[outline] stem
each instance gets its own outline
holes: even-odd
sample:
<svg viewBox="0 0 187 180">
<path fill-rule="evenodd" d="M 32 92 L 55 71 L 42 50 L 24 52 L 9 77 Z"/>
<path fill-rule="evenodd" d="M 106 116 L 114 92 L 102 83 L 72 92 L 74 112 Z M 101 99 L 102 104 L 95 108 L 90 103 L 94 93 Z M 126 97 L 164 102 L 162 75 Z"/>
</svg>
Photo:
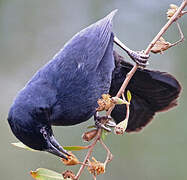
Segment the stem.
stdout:
<svg viewBox="0 0 187 180">
<path fill-rule="evenodd" d="M 132 77 L 136 71 L 138 67 L 138 66 L 136 63 L 128 74 L 127 74 L 125 79 L 123 83 L 116 96 L 118 97 L 122 97 L 120 96 L 124 93 L 127 86 Z M 107 112 L 107 114 L 106 112 L 107 116 L 111 116 L 110 115 L 115 106 L 114 104 Z"/>
<path fill-rule="evenodd" d="M 126 78 L 118 92 L 116 96 L 118 97 L 122 97 L 120 96 L 124 93 L 127 86 L 134 73 L 135 73 L 138 66 L 137 63 L 126 76 Z"/>
<path fill-rule="evenodd" d="M 182 16 L 186 14 L 187 14 L 187 11 L 184 11 L 180 14 L 182 14 Z"/>
<path fill-rule="evenodd" d="M 178 44 L 184 41 L 184 35 L 182 31 L 178 22 L 176 22 L 178 30 L 179 30 L 180 38 L 179 40 L 174 43 L 170 44 L 170 47 L 176 46 Z"/>
<path fill-rule="evenodd" d="M 106 168 L 107 163 L 109 163 L 113 158 L 113 156 L 109 149 L 104 143 L 101 139 L 99 140 L 101 144 L 107 152 L 107 157 L 104 163 L 104 164 Z"/>
<path fill-rule="evenodd" d="M 126 104 L 126 119 L 128 120 L 129 119 L 130 109 L 130 104 Z"/>
<path fill-rule="evenodd" d="M 78 180 L 82 173 L 85 167 L 87 162 L 90 157 L 95 146 L 97 142 L 100 138 L 102 130 L 100 129 L 99 128 L 96 136 L 96 137 L 93 142 L 90 146 L 90 147 L 83 162 L 83 163 L 80 168 L 75 178 L 75 180 Z"/>
<path fill-rule="evenodd" d="M 151 42 L 148 46 L 145 51 L 145 54 L 149 54 L 149 52 L 150 52 L 152 48 L 160 38 L 166 31 L 171 25 L 174 22 L 178 19 L 179 15 L 182 11 L 187 5 L 187 0 L 184 0 L 181 4 L 180 6 L 176 12 L 163 27 Z M 138 67 L 138 66 L 136 63 L 128 74 L 127 74 L 125 79 L 121 87 L 116 96 L 119 97 L 121 97 L 122 93 L 124 93 L 127 86 L 129 82 L 133 76 L 136 71 Z M 116 105 L 112 106 L 107 112 L 108 117 L 109 116 L 114 108 L 115 106 Z"/>
<path fill-rule="evenodd" d="M 187 5 L 187 0 L 184 0 L 176 12 L 170 19 L 163 27 L 160 31 L 151 42 L 148 46 L 146 50 L 145 49 L 145 54 L 149 54 L 152 48 L 155 44 L 166 31 L 171 25 L 174 22 L 179 19 L 179 14 L 183 12 L 182 11 Z M 98 140 L 99 141 L 102 145 L 107 151 L 107 157 L 105 163 L 105 165 L 111 160 L 112 156 L 111 152 L 110 151 L 107 147 L 102 141 L 101 138 L 100 140 L 102 130 L 100 129 L 99 128 L 96 137 L 93 142 L 89 147 L 89 149 L 85 158 L 75 178 L 75 180 L 78 180 L 82 173 L 84 169 L 87 164 L 86 164 L 91 155 L 94 148 Z M 134 66 L 128 74 L 127 74 L 125 79 L 123 83 L 116 96 L 119 97 L 124 93 L 127 86 L 132 77 L 136 71 L 138 67 L 138 66 L 136 63 Z M 126 113 L 126 118 L 128 118 L 130 112 L 129 105 L 126 105 L 127 110 Z M 107 112 L 107 116 L 109 116 L 114 108 L 115 106 L 114 104 L 114 106 L 110 108 Z M 96 176 L 93 176 L 94 180 L 96 180 Z M 183 14 L 186 14 L 187 12 L 185 11 L 184 10 Z M 126 52 L 126 47 L 124 49 Z M 117 39 L 116 40 L 118 43 Z"/>
<path fill-rule="evenodd" d="M 146 50 L 145 49 L 145 54 L 149 54 L 150 51 L 155 44 L 166 31 L 171 25 L 171 24 L 177 20 L 178 18 L 178 17 L 182 11 L 186 6 L 187 4 L 187 0 L 184 0 L 180 6 L 177 10 L 176 12 L 163 27 L 160 31 L 155 37 L 152 41 L 148 46 Z"/>
</svg>

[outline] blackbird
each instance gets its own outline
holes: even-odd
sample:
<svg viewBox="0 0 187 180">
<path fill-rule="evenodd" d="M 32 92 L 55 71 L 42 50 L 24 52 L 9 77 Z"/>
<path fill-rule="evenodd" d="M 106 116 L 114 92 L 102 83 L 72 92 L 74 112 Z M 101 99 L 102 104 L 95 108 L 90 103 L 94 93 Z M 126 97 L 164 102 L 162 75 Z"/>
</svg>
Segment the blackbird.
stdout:
<svg viewBox="0 0 187 180">
<path fill-rule="evenodd" d="M 88 120 L 96 113 L 97 101 L 103 94 L 109 93 L 114 97 L 122 84 L 125 77 L 132 67 L 129 63 L 125 62 L 124 58 L 119 55 L 113 50 L 113 46 L 116 39 L 112 30 L 112 20 L 116 12 L 114 11 L 102 19 L 84 29 L 78 33 L 69 41 L 65 45 L 46 65 L 39 70 L 18 94 L 11 107 L 8 116 L 8 121 L 14 135 L 22 142 L 29 147 L 37 150 L 46 151 L 63 158 L 66 158 L 67 153 L 56 140 L 53 135 L 52 126 L 66 126 L 78 124 Z M 176 105 L 176 100 L 180 92 L 181 87 L 177 80 L 169 74 L 156 71 L 152 71 L 144 69 L 138 69 L 127 88 L 132 94 L 132 101 L 130 107 L 130 114 L 127 132 L 140 130 L 143 127 L 150 121 L 156 112 L 166 110 Z M 140 65 L 145 67 L 149 56 L 131 50 L 124 46 L 124 49 L 134 61 Z M 122 105 L 117 105 L 111 115 L 117 124 L 125 118 L 125 107 Z"/>
</svg>

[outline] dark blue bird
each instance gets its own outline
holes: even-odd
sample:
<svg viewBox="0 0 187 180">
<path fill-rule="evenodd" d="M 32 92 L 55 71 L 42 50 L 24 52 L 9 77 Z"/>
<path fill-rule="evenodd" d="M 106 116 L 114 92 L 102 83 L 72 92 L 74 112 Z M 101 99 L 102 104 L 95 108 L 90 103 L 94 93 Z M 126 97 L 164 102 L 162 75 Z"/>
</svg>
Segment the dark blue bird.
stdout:
<svg viewBox="0 0 187 180">
<path fill-rule="evenodd" d="M 13 133 L 21 142 L 34 149 L 49 152 L 64 158 L 67 153 L 54 138 L 51 125 L 62 126 L 74 125 L 86 121 L 96 113 L 97 101 L 103 93 L 109 93 L 114 97 L 126 75 L 132 66 L 128 63 L 112 49 L 115 41 L 112 29 L 112 20 L 116 11 L 113 11 L 107 16 L 94 24 L 91 25 L 77 34 L 69 41 L 57 55 L 36 73 L 33 77 L 18 94 L 13 103 L 9 112 L 8 121 Z M 167 74 L 156 71 L 142 70 L 138 70 L 127 88 L 131 91 L 133 97 L 131 107 L 130 117 L 127 131 L 135 131 L 140 129 L 147 124 L 156 112 L 167 109 L 175 105 L 175 102 L 181 89 L 179 84 L 175 78 Z M 147 61 L 148 56 L 136 53 L 127 48 L 126 51 L 132 59 L 144 67 Z M 125 116 L 125 108 L 122 106 L 116 106 L 112 114 L 115 121 L 119 122 L 123 120 Z"/>
</svg>

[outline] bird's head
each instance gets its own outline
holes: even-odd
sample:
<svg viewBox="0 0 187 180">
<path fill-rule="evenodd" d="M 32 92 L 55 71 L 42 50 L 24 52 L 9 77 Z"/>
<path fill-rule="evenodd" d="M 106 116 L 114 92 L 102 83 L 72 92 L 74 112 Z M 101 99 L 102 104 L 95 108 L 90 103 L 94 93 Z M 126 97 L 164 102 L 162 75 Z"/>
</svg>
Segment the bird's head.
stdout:
<svg viewBox="0 0 187 180">
<path fill-rule="evenodd" d="M 68 154 L 59 144 L 54 137 L 52 129 L 49 120 L 49 114 L 45 108 L 38 108 L 34 110 L 33 109 L 26 106 L 22 107 L 19 105 L 13 104 L 13 105 L 10 110 L 8 117 L 8 121 L 12 131 L 15 136 L 23 143 L 29 147 L 36 150 L 45 151 L 53 154 L 62 158 L 63 158 L 67 159 L 65 155 L 63 154 Z"/>
</svg>

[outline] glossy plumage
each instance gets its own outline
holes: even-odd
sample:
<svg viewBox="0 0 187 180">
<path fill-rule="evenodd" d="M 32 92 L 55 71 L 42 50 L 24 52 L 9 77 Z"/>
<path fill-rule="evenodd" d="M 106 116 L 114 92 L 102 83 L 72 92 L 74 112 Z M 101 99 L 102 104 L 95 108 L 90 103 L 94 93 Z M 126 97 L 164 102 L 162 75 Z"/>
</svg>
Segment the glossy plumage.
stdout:
<svg viewBox="0 0 187 180">
<path fill-rule="evenodd" d="M 113 51 L 113 41 L 114 35 L 112 31 L 112 20 L 116 12 L 115 10 L 107 16 L 99 21 L 76 34 L 52 60 L 39 70 L 18 94 L 10 110 L 8 117 L 8 121 L 15 136 L 26 145 L 34 149 L 47 151 L 61 157 L 65 158 L 62 153 L 66 153 L 54 138 L 51 126 L 56 125 L 60 126 L 73 125 L 86 121 L 95 113 L 97 105 L 97 100 L 105 93 L 109 93 L 114 96 L 118 90 L 131 66 L 127 63 L 120 61 L 123 59 Z M 141 128 L 147 124 L 156 112 L 168 108 L 172 106 L 180 91 L 180 85 L 173 77 L 163 73 L 139 69 L 128 86 L 133 96 L 130 112 L 130 118 L 127 131 L 135 131 Z M 116 122 L 123 120 L 125 113 L 123 106 L 117 106 L 112 114 Z"/>
<path fill-rule="evenodd" d="M 130 90 L 132 97 L 130 108 L 130 114 L 128 124 L 126 131 L 129 132 L 142 130 L 141 129 L 151 121 L 156 112 L 165 111 L 177 105 L 177 99 L 181 90 L 181 87 L 178 81 L 171 75 L 167 73 L 163 72 L 144 69 L 138 69 L 127 86 L 126 90 Z M 125 62 L 123 57 L 114 52 L 115 61 L 116 63 L 116 67 L 114 70 L 112 77 L 112 81 L 110 89 L 110 95 L 115 96 L 117 92 L 121 86 L 125 78 L 127 73 L 131 70 L 133 66 L 129 63 Z M 112 116 L 117 124 L 125 118 L 126 112 L 125 114 L 126 109 L 125 105 L 117 105 L 113 111 Z"/>
</svg>

